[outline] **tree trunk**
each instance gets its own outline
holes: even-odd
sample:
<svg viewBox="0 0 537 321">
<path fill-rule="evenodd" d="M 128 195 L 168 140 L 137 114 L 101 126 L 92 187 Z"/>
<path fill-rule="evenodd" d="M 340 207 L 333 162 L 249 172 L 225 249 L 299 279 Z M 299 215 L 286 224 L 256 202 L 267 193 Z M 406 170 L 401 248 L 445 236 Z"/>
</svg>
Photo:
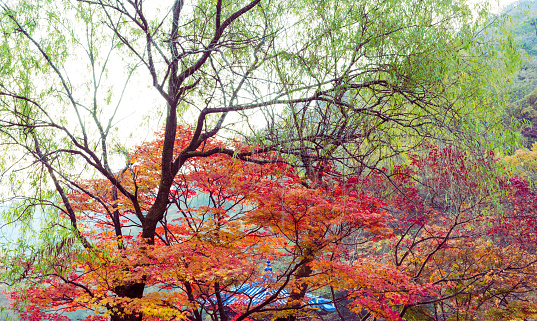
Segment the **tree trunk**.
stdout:
<svg viewBox="0 0 537 321">
<path fill-rule="evenodd" d="M 296 321 L 296 312 L 300 310 L 301 305 L 300 301 L 304 298 L 307 291 L 307 284 L 301 284 L 292 290 L 290 293 L 287 305 L 288 309 L 289 307 L 292 314 L 285 317 L 280 317 L 275 320 L 277 321 Z M 307 258 L 303 263 L 303 265 L 298 268 L 295 274 L 295 280 L 300 281 L 301 279 L 309 277 L 313 272 L 311 268 L 308 264 L 312 262 L 312 258 Z"/>
<path fill-rule="evenodd" d="M 133 299 L 136 298 L 142 298 L 145 286 L 145 283 L 139 282 L 140 283 L 135 283 L 116 287 L 114 292 L 119 296 Z M 112 311 L 118 310 L 117 312 L 113 312 L 111 315 L 110 321 L 142 321 L 143 315 L 140 313 L 124 313 L 124 311 L 121 307 L 112 306 L 113 310 Z"/>
</svg>

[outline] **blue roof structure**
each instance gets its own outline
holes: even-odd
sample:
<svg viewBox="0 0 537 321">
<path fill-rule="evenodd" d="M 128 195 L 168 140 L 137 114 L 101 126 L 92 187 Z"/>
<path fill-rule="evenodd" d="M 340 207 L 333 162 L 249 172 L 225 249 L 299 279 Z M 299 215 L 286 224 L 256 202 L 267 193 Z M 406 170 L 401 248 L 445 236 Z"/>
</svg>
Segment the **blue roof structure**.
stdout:
<svg viewBox="0 0 537 321">
<path fill-rule="evenodd" d="M 223 298 L 223 302 L 225 306 L 234 305 L 256 305 L 261 303 L 268 297 L 276 293 L 278 290 L 271 289 L 267 290 L 262 284 L 245 284 L 233 289 L 234 294 Z M 307 293 L 306 292 L 305 298 L 309 306 L 308 308 L 321 310 L 327 312 L 333 312 L 337 310 L 331 300 L 320 297 Z M 279 296 L 284 297 L 276 300 L 275 305 L 282 305 L 286 303 L 286 299 L 289 295 L 288 290 L 284 289 L 279 292 Z M 272 268 L 270 265 L 270 261 L 267 261 L 267 267 L 263 270 L 268 274 L 272 272 Z"/>
</svg>

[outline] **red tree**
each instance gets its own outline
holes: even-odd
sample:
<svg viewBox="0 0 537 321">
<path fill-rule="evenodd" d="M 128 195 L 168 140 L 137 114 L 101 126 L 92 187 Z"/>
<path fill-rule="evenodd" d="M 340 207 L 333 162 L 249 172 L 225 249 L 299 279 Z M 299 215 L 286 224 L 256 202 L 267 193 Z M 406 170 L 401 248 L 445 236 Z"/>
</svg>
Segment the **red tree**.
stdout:
<svg viewBox="0 0 537 321">
<path fill-rule="evenodd" d="M 383 256 L 360 255 L 360 248 L 394 236 L 388 224 L 391 220 L 382 200 L 356 190 L 357 180 L 339 180 L 326 177 L 321 181 L 312 181 L 301 177 L 281 160 L 263 165 L 239 162 L 227 155 L 217 154 L 210 157 L 189 159 L 175 179 L 170 193 L 168 210 L 158 226 L 155 243 L 151 245 L 141 238 L 141 227 L 131 203 L 106 180 L 88 180 L 79 182 L 77 192 L 70 193 L 69 198 L 78 219 L 84 222 L 86 236 L 94 247 L 58 251 L 55 262 L 45 274 L 37 272 L 35 262 L 23 262 L 29 274 L 35 273 L 34 281 L 27 290 L 14 293 L 13 297 L 27 320 L 38 320 L 42 315 L 38 310 L 53 309 L 67 311 L 89 308 L 121 320 L 123 315 L 143 315 L 145 320 L 201 319 L 206 313 L 219 320 L 244 320 L 251 317 L 266 317 L 291 320 L 300 315 L 314 316 L 317 307 L 306 297 L 306 292 L 320 289 L 345 290 L 351 300 L 350 308 L 356 312 L 365 311 L 388 320 L 400 320 L 397 310 L 399 306 L 409 306 L 434 295 L 432 286 L 426 283 L 417 284 L 396 266 L 388 265 Z M 142 145 L 130 156 L 131 164 L 116 175 L 121 184 L 140 199 L 139 203 L 143 212 L 153 203 L 160 170 L 158 160 L 163 140 L 160 134 L 156 140 Z M 182 150 L 191 139 L 192 129 L 179 126 L 175 152 Z M 123 291 L 138 282 L 147 285 L 143 296 L 132 298 Z M 255 284 L 268 291 L 248 296 L 240 289 Z M 264 261 L 268 259 L 275 262 L 271 277 L 262 273 Z M 204 149 L 225 148 L 218 140 L 209 140 Z M 250 148 L 236 143 L 235 150 L 246 150 Z M 275 159 L 273 155 L 266 155 L 267 159 Z M 331 303 L 339 300 L 332 296 Z"/>
<path fill-rule="evenodd" d="M 485 155 L 477 155 L 451 148 L 438 148 L 434 146 L 426 146 L 424 154 L 409 155 L 410 161 L 408 165 L 398 167 L 381 175 L 371 175 L 364 182 L 365 187 L 378 197 L 384 198 L 394 219 L 391 224 L 396 235 L 393 242 L 384 250 L 389 249 L 390 263 L 409 274 L 416 283 L 438 285 L 437 296 L 407 305 L 400 311 L 400 315 L 430 320 L 502 320 L 509 317 L 529 317 L 537 315 L 537 301 L 532 294 L 537 284 L 537 258 L 534 247 L 536 234 L 534 227 L 537 219 L 536 196 L 522 179 L 510 177 L 508 171 L 499 164 L 493 153 Z"/>
</svg>

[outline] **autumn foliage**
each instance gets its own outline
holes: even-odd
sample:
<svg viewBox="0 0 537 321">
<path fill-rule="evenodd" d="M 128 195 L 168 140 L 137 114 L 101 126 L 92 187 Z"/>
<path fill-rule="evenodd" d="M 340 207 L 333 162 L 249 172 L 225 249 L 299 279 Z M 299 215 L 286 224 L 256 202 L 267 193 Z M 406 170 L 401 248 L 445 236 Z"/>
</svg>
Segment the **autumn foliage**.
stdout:
<svg viewBox="0 0 537 321">
<path fill-rule="evenodd" d="M 69 196 L 93 248 L 58 245 L 54 264 L 46 271 L 37 271 L 29 261 L 25 261 L 30 282 L 26 289 L 11 293 L 23 320 L 63 320 L 58 311 L 93 310 L 94 314 L 84 320 L 121 320 L 123 316 L 142 315 L 144 320 L 200 320 L 208 314 L 215 320 L 247 320 L 305 318 L 323 318 L 321 309 L 306 299 L 306 293 L 324 294 L 335 306 L 340 317 L 346 308 L 364 318 L 369 316 L 390 320 L 415 319 L 424 320 L 500 320 L 507 315 L 529 317 L 537 314 L 536 298 L 532 292 L 537 284 L 535 233 L 537 196 L 522 179 L 503 174 L 493 154 L 476 156 L 453 149 L 424 146 L 424 152 L 409 156 L 406 164 L 362 177 L 344 177 L 326 165 L 321 177 L 314 180 L 306 178 L 275 154 L 264 154 L 265 162 L 247 163 L 222 154 L 188 160 L 174 182 L 166 215 L 157 228 L 157 236 L 154 246 L 140 238 L 140 225 L 130 202 L 106 180 L 84 179 Z M 130 164 L 116 174 L 121 183 L 141 199 L 142 210 L 147 210 L 154 200 L 160 173 L 161 135 L 153 141 L 142 144 L 130 156 Z M 190 142 L 192 128 L 179 127 L 175 148 L 177 154 Z M 133 285 L 145 287 L 143 296 L 132 298 L 124 290 Z M 245 295 L 240 289 L 253 284 L 266 289 L 264 293 Z M 227 147 L 217 140 L 210 140 L 203 148 Z M 264 272 L 266 259 L 273 262 L 272 272 Z M 234 149 L 247 150 L 251 147 L 235 142 Z"/>
<path fill-rule="evenodd" d="M 501 320 L 514 316 L 523 318 L 534 317 L 537 311 L 536 298 L 533 294 L 536 285 L 535 225 L 537 221 L 535 195 L 524 180 L 516 177 L 510 177 L 508 172 L 491 153 L 484 155 L 473 155 L 450 148 L 439 149 L 434 146 L 427 146 L 426 152 L 420 156 L 411 154 L 409 164 L 393 169 L 389 181 L 375 176 L 373 187 L 390 205 L 390 211 L 395 218 L 393 226 L 396 236 L 391 244 L 391 262 L 410 276 L 416 283 L 436 285 L 437 297 L 427 299 L 414 306 L 408 305 L 402 308 L 407 316 L 422 320 Z"/>
</svg>

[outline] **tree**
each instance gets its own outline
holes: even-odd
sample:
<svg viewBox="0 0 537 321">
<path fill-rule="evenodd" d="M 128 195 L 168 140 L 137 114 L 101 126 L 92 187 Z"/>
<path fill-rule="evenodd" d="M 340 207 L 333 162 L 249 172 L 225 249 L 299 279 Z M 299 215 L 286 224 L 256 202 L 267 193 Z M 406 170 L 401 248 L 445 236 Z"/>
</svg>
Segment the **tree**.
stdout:
<svg viewBox="0 0 537 321">
<path fill-rule="evenodd" d="M 535 143 L 531 146 L 531 150 L 525 149 L 520 149 L 516 150 L 514 154 L 510 156 L 506 156 L 504 160 L 509 165 L 513 167 L 513 171 L 522 178 L 526 180 L 532 184 L 535 184 L 537 177 L 536 166 L 537 146 Z"/>
<path fill-rule="evenodd" d="M 535 197 L 523 180 L 493 177 L 508 193 L 497 195 L 484 184 L 485 170 L 492 171 L 496 163 L 492 154 L 476 159 L 452 149 L 431 147 L 428 155 L 410 155 L 411 165 L 392 170 L 391 183 L 374 173 L 365 178 L 330 179 L 323 185 L 298 176 L 292 168 L 283 164 L 254 164 L 236 161 L 226 154 L 190 159 L 174 182 L 170 196 L 170 207 L 157 230 L 155 245 L 149 246 L 138 237 L 142 228 L 134 219 L 135 211 L 124 196 L 114 197 L 113 188 L 105 179 L 80 181 L 78 190 L 69 195 L 73 208 L 84 215 L 81 225 L 88 226 L 84 234 L 95 246 L 91 249 L 64 249 L 73 244 L 73 239 L 44 250 L 53 253 L 46 276 L 36 269 L 39 257 L 21 258 L 15 263 L 25 267 L 26 277 L 32 282 L 28 290 L 15 292 L 13 297 L 23 310 L 23 319 L 44 317 L 46 309 L 72 311 L 77 309 L 108 310 L 107 314 L 143 313 L 147 320 L 182 318 L 200 320 L 205 314 L 217 320 L 236 319 L 315 317 L 315 304 L 307 298 L 306 291 L 330 288 L 332 304 L 348 301 L 349 308 L 357 313 L 394 320 L 430 317 L 437 320 L 464 319 L 500 319 L 512 316 L 532 317 L 537 304 L 531 294 L 537 285 L 537 259 L 535 255 Z M 149 187 L 159 178 L 158 157 L 163 141 L 161 134 L 156 141 L 144 143 L 130 157 L 136 164 L 121 173 L 121 182 L 127 187 L 139 186 L 141 201 L 147 207 L 156 196 Z M 118 296 L 115 289 L 139 278 L 148 286 L 143 297 L 135 299 Z M 180 127 L 177 148 L 182 149 L 193 129 Z M 274 272 L 269 275 L 262 272 L 265 259 L 275 262 Z M 136 226 L 135 232 L 116 237 L 116 219 L 122 230 Z M 426 185 L 415 185 L 412 177 L 419 176 Z M 207 145 L 226 147 L 220 142 L 211 139 Z M 248 295 L 242 290 L 251 288 L 262 289 Z M 501 202 L 501 208 L 494 208 L 494 201 Z M 249 147 L 234 146 L 242 151 Z M 384 201 L 371 195 L 383 196 Z"/>
<path fill-rule="evenodd" d="M 404 307 L 400 315 L 412 320 L 481 320 L 502 319 L 514 317 L 526 318 L 535 316 L 537 301 L 533 295 L 537 279 L 537 259 L 534 246 L 536 234 L 535 195 L 529 188 L 528 183 L 517 177 L 511 177 L 492 152 L 484 155 L 477 155 L 451 147 L 441 148 L 428 145 L 428 153 L 409 155 L 410 163 L 405 166 L 397 167 L 386 175 L 390 180 L 377 175 L 356 186 L 364 186 L 389 204 L 395 220 L 392 224 L 396 236 L 388 250 L 392 264 L 407 272 L 418 283 L 438 285 L 437 295 Z"/>
<path fill-rule="evenodd" d="M 107 310 L 105 314 L 122 319 L 125 315 L 142 314 L 148 320 L 188 319 L 203 320 L 202 316 L 207 315 L 216 320 L 244 320 L 249 317 L 279 318 L 286 320 L 297 315 L 314 317 L 315 304 L 303 299 L 307 291 L 329 286 L 333 290 L 345 289 L 353 299 L 351 307 L 358 312 L 364 309 L 390 320 L 399 319 L 394 309 L 399 305 L 414 302 L 420 297 L 434 295 L 427 285 L 415 285 L 405 274 L 373 257 L 352 257 L 352 249 L 392 236 L 382 200 L 352 191 L 348 182 L 332 180 L 327 188 L 296 175 L 289 166 L 276 163 L 260 165 L 237 161 L 227 155 L 214 155 L 207 157 L 190 159 L 175 180 L 170 195 L 170 207 L 156 231 L 155 245 L 147 245 L 140 236 L 143 226 L 135 222 L 135 209 L 124 196 L 115 197 L 113 186 L 106 180 L 91 180 L 79 183 L 79 190 L 68 196 L 74 210 L 85 215 L 81 225 L 89 225 L 84 235 L 94 246 L 90 249 L 65 250 L 60 245 L 52 250 L 55 254 L 46 276 L 37 271 L 35 262 L 24 260 L 27 276 L 32 282 L 28 290 L 15 293 L 13 297 L 25 312 L 29 320 L 39 317 L 45 309 L 71 311 L 78 309 Z M 136 164 L 121 173 L 121 183 L 129 189 L 137 185 L 142 205 L 145 209 L 157 195 L 150 188 L 159 178 L 158 158 L 163 142 L 162 134 L 157 141 L 142 144 L 131 157 Z M 130 298 L 117 291 L 126 285 L 143 282 L 147 288 L 143 297 Z M 181 151 L 190 140 L 193 128 L 179 128 L 176 145 Z M 248 296 L 238 289 L 257 284 L 272 290 L 268 293 L 252 293 Z M 262 275 L 262 265 L 267 258 L 278 263 L 272 275 Z M 117 236 L 118 220 L 120 229 L 135 225 L 138 233 Z M 207 145 L 225 147 L 213 139 Z M 338 302 L 334 296 L 330 301 Z"/>
<path fill-rule="evenodd" d="M 489 113 L 501 107 L 501 92 L 496 90 L 497 70 L 510 71 L 519 59 L 510 39 L 481 41 L 488 17 L 485 9 L 475 17 L 466 3 L 407 1 L 299 1 L 203 1 L 188 3 L 178 0 L 155 8 L 142 1 L 88 1 L 1 2 L 2 51 L 0 68 L 1 126 L 4 178 L 12 186 L 5 196 L 11 207 L 5 218 L 27 224 L 39 208 L 47 218 L 41 237 L 47 242 L 75 235 L 76 242 L 91 252 L 96 246 L 80 229 L 82 213 L 77 210 L 69 196 L 73 191 L 86 192 L 98 203 L 110 202 L 109 214 L 120 249 L 125 232 L 119 223 L 121 208 L 127 202 L 142 230 L 143 243 L 132 245 L 143 253 L 156 243 L 157 229 L 171 203 L 170 194 L 176 178 L 190 158 L 223 154 L 254 163 L 281 163 L 278 153 L 288 155 L 285 161 L 299 167 L 316 188 L 323 185 L 322 172 L 329 159 L 345 174 L 381 167 L 381 162 L 416 146 L 423 137 L 469 142 L 492 127 L 500 113 Z M 158 179 L 150 185 L 125 185 L 123 177 L 134 165 L 122 141 L 141 127 L 120 120 L 139 98 L 156 92 L 160 100 L 151 104 L 151 115 L 163 116 L 165 129 L 156 161 Z M 144 297 L 147 279 L 133 278 L 131 283 L 122 284 L 113 289 L 117 296 L 133 299 Z M 80 177 L 108 180 L 112 199 L 106 201 L 82 186 Z M 243 150 L 208 144 L 216 134 L 230 138 L 235 132 L 255 148 Z M 179 122 L 195 124 L 185 144 L 177 144 Z M 141 320 L 142 314 L 112 314 L 112 320 Z M 248 116 L 257 119 L 262 114 L 266 124 L 247 123 Z M 68 217 L 68 228 L 58 213 L 58 209 Z M 145 193 L 155 193 L 150 202 L 143 198 Z M 150 85 L 153 91 L 138 88 Z M 131 102 L 125 95 L 137 96 Z"/>
</svg>

